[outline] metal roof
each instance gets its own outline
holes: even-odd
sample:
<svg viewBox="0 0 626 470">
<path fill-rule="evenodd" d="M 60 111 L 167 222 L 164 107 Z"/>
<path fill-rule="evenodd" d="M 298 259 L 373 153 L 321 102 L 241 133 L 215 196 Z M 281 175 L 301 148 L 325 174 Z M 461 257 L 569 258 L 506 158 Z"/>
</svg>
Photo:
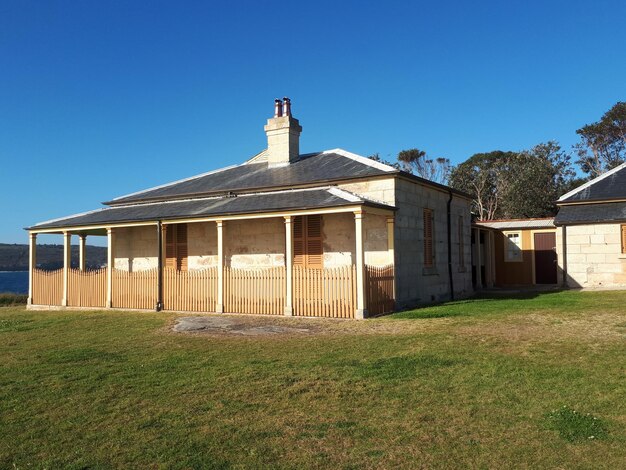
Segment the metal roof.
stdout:
<svg viewBox="0 0 626 470">
<path fill-rule="evenodd" d="M 290 190 L 232 196 L 224 196 L 127 205 L 110 207 L 40 223 L 28 228 L 30 230 L 98 225 L 128 222 L 155 221 L 163 219 L 172 219 L 195 218 L 293 210 L 300 210 L 337 207 L 351 205 L 364 205 L 394 210 L 394 207 L 373 201 L 333 187 Z"/>
<path fill-rule="evenodd" d="M 554 228 L 554 218 L 544 218 L 542 219 L 513 219 L 507 220 L 485 221 L 476 221 L 474 225 L 501 230 L 512 229 L 522 229 L 545 228 Z"/>
<path fill-rule="evenodd" d="M 581 224 L 586 223 L 599 223 L 622 222 L 626 221 L 626 202 L 616 202 L 614 203 L 601 203 L 585 204 L 567 205 L 560 207 L 555 220 L 555 225 Z"/>
<path fill-rule="evenodd" d="M 575 189 L 564 195 L 558 200 L 559 203 L 622 199 L 626 199 L 626 162 Z"/>
<path fill-rule="evenodd" d="M 104 204 L 114 205 L 153 200 L 164 200 L 205 195 L 243 192 L 271 188 L 286 188 L 306 184 L 316 184 L 340 180 L 375 176 L 398 173 L 395 168 L 338 149 L 328 151 L 301 155 L 299 160 L 284 166 L 271 167 L 265 162 L 251 162 L 214 171 L 129 195 L 119 197 Z"/>
</svg>

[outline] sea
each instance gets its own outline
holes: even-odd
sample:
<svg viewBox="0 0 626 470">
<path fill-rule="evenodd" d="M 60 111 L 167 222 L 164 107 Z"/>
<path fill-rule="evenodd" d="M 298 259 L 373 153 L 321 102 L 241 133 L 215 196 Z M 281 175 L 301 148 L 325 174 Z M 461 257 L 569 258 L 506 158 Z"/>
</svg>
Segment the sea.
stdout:
<svg viewBox="0 0 626 470">
<path fill-rule="evenodd" d="M 28 294 L 28 279 L 29 281 L 28 271 L 0 271 L 0 293 L 5 293 Z"/>
</svg>

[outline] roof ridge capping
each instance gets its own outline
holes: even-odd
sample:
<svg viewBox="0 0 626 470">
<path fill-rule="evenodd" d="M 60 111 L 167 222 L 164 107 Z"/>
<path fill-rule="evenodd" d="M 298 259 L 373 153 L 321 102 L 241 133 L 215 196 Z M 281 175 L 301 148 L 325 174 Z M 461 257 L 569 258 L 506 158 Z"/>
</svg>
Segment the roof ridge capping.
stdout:
<svg viewBox="0 0 626 470">
<path fill-rule="evenodd" d="M 334 153 L 349 158 L 358 162 L 372 167 L 386 172 L 399 172 L 396 168 L 360 155 L 347 151 L 341 148 L 336 148 L 334 149 L 326 150 L 320 153 L 323 154 L 330 154 Z"/>
<path fill-rule="evenodd" d="M 626 161 L 616 167 L 591 180 L 576 188 L 561 196 L 556 202 L 565 202 L 569 198 L 581 191 L 606 178 L 612 175 L 625 168 L 626 168 Z"/>
</svg>

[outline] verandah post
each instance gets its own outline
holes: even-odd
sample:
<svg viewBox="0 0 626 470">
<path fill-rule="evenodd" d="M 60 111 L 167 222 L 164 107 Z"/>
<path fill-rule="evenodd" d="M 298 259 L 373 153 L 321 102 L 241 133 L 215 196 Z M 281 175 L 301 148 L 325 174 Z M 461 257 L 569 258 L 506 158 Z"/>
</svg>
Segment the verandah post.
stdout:
<svg viewBox="0 0 626 470">
<path fill-rule="evenodd" d="M 157 221 L 157 251 L 158 249 L 157 258 L 157 300 L 155 308 L 157 312 L 161 311 L 163 308 L 163 237 L 163 233 L 165 229 L 161 221 Z"/>
<path fill-rule="evenodd" d="M 62 306 L 68 306 L 68 295 L 69 273 L 71 258 L 71 233 L 64 231 L 63 234 L 64 243 L 63 254 L 63 285 Z"/>
<path fill-rule="evenodd" d="M 476 282 L 476 289 L 482 289 L 483 286 L 482 281 L 482 271 L 481 267 L 482 259 L 480 237 L 480 229 L 475 227 L 475 242 L 476 248 L 475 252 L 476 256 L 475 262 Z"/>
<path fill-rule="evenodd" d="M 109 227 L 107 230 L 107 294 L 106 307 L 111 309 L 112 305 L 112 283 L 114 258 L 113 255 L 113 246 L 114 240 L 113 233 L 113 229 Z"/>
<path fill-rule="evenodd" d="M 84 271 L 86 266 L 86 241 L 87 235 L 85 234 L 79 234 L 79 269 L 80 271 Z"/>
<path fill-rule="evenodd" d="M 37 234 L 31 232 L 29 235 L 29 284 L 28 299 L 27 304 L 32 306 L 33 302 L 33 286 L 34 270 L 36 267 L 36 242 Z"/>
<path fill-rule="evenodd" d="M 284 311 L 284 315 L 289 316 L 293 316 L 293 222 L 292 216 L 285 216 L 285 255 L 286 277 L 285 306 Z"/>
<path fill-rule="evenodd" d="M 217 296 L 216 313 L 224 313 L 224 258 L 223 235 L 223 221 L 221 220 L 216 221 L 217 231 L 217 248 L 218 256 L 217 283 L 218 283 L 217 290 Z"/>
<path fill-rule="evenodd" d="M 355 314 L 355 319 L 363 319 L 367 317 L 367 309 L 365 293 L 365 274 L 363 228 L 363 211 L 354 211 L 355 223 L 355 242 L 356 260 L 357 306 Z"/>
<path fill-rule="evenodd" d="M 393 294 L 394 308 L 395 310 L 396 292 L 396 286 L 395 263 L 395 246 L 394 237 L 395 229 L 394 231 L 395 220 L 394 216 L 389 216 L 386 218 L 387 226 L 387 236 L 388 252 L 389 262 L 392 266 L 393 278 Z"/>
</svg>

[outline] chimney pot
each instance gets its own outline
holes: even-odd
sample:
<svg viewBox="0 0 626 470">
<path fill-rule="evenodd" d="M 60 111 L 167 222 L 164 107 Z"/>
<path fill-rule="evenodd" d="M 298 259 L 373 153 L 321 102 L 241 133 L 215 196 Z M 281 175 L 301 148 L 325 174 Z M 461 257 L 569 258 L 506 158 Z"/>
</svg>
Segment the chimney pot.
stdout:
<svg viewBox="0 0 626 470">
<path fill-rule="evenodd" d="M 299 140 L 302 129 L 297 119 L 293 118 L 291 114 L 291 101 L 286 96 L 283 100 L 275 99 L 275 110 L 273 118 L 268 119 L 267 124 L 264 128 L 268 139 L 268 145 L 267 149 L 268 159 L 268 167 L 274 167 L 287 165 L 298 160 L 299 156 Z"/>
<path fill-rule="evenodd" d="M 274 115 L 275 119 L 277 117 L 281 117 L 282 115 L 282 110 L 283 104 L 281 100 L 279 99 L 275 99 L 275 104 Z"/>
<path fill-rule="evenodd" d="M 283 100 L 283 115 L 286 116 L 291 116 L 291 103 L 289 98 L 288 97 L 284 97 Z"/>
</svg>

